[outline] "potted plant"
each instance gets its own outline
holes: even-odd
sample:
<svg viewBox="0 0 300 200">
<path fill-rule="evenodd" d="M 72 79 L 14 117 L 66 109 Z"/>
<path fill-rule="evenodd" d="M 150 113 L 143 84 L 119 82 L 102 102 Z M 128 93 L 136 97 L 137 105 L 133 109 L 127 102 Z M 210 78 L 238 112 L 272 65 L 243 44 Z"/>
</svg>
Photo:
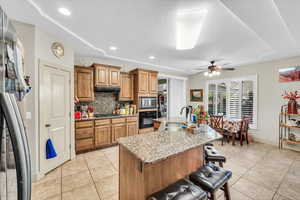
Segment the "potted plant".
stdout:
<svg viewBox="0 0 300 200">
<path fill-rule="evenodd" d="M 198 124 L 205 124 L 209 119 L 209 115 L 207 111 L 206 113 L 203 105 L 198 105 L 194 108 L 193 113 L 194 114 L 197 116 L 197 120 Z"/>
<path fill-rule="evenodd" d="M 298 91 L 290 92 L 286 92 L 285 90 L 285 93 L 281 96 L 285 99 L 286 99 L 290 100 L 288 102 L 288 114 L 298 114 L 298 108 L 297 99 L 299 99 L 300 97 L 298 94 Z"/>
</svg>

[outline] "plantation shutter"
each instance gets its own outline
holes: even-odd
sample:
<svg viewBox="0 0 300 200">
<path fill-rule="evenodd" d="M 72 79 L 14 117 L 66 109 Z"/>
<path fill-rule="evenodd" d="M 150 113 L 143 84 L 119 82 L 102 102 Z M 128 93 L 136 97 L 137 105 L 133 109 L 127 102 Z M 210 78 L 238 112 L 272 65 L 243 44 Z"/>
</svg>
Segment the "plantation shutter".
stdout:
<svg viewBox="0 0 300 200">
<path fill-rule="evenodd" d="M 226 83 L 220 83 L 219 85 L 218 83 L 217 90 L 217 114 L 221 114 L 225 116 L 226 116 L 227 112 L 226 114 L 227 107 L 226 109 L 227 102 L 226 95 L 227 97 L 226 92 L 227 94 L 227 88 Z"/>
<path fill-rule="evenodd" d="M 215 104 L 216 102 L 216 84 L 209 84 L 208 91 L 208 113 L 211 115 L 215 114 L 216 108 Z"/>
<path fill-rule="evenodd" d="M 253 115 L 254 117 L 254 82 L 251 80 L 247 80 L 242 82 L 242 94 L 241 111 L 241 116 L 242 118 L 246 117 L 250 119 L 251 124 L 255 123 L 254 122 Z"/>
<path fill-rule="evenodd" d="M 241 117 L 240 113 L 241 108 L 240 104 L 241 100 L 241 82 L 237 81 L 232 81 L 230 82 L 229 97 L 229 114 L 230 118 L 239 118 Z"/>
</svg>

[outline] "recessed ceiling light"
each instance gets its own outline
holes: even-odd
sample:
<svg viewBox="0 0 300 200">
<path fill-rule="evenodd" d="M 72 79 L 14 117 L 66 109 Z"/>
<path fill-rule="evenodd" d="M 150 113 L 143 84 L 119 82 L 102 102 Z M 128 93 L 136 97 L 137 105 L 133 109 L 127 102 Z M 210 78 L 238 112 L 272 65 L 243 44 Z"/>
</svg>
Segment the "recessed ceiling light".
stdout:
<svg viewBox="0 0 300 200">
<path fill-rule="evenodd" d="M 116 51 L 118 48 L 115 46 L 110 46 L 109 49 L 113 51 Z"/>
<path fill-rule="evenodd" d="M 157 58 L 154 56 L 149 56 L 148 58 L 152 60 Z"/>
<path fill-rule="evenodd" d="M 66 8 L 62 7 L 57 10 L 61 13 L 61 14 L 66 16 L 70 16 L 71 14 L 70 10 L 69 10 Z"/>
</svg>

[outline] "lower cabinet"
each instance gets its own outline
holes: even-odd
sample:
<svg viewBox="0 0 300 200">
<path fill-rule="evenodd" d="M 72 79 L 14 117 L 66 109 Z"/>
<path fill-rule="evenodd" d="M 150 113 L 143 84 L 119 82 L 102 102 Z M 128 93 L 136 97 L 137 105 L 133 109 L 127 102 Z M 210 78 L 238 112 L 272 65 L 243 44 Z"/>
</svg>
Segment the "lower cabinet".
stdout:
<svg viewBox="0 0 300 200">
<path fill-rule="evenodd" d="M 132 136 L 138 134 L 138 132 L 137 123 L 135 122 L 130 122 L 132 123 L 127 123 L 127 136 Z"/>
<path fill-rule="evenodd" d="M 111 126 L 109 125 L 104 125 L 106 126 L 101 126 L 95 127 L 95 147 L 99 147 L 109 145 L 111 144 Z"/>
<path fill-rule="evenodd" d="M 112 143 L 116 143 L 118 138 L 122 137 L 126 137 L 127 135 L 126 124 L 115 124 L 113 125 L 112 126 Z"/>
<path fill-rule="evenodd" d="M 118 138 L 123 137 L 137 135 L 138 133 L 138 117 L 122 117 L 124 118 L 105 119 L 101 119 L 82 121 L 76 121 L 75 126 L 76 152 L 79 153 L 94 150 L 94 149 L 111 145 L 116 144 Z"/>
</svg>

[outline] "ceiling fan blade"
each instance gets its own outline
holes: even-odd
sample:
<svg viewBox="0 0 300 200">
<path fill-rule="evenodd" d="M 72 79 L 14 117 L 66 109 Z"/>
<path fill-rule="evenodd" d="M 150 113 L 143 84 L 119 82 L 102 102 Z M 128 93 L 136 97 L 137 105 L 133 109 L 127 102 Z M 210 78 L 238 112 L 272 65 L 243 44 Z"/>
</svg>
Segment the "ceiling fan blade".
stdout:
<svg viewBox="0 0 300 200">
<path fill-rule="evenodd" d="M 220 68 L 220 70 L 232 71 L 236 69 L 234 68 Z"/>
<path fill-rule="evenodd" d="M 208 70 L 206 69 L 192 69 L 195 71 L 200 72 L 204 72 Z"/>
</svg>

